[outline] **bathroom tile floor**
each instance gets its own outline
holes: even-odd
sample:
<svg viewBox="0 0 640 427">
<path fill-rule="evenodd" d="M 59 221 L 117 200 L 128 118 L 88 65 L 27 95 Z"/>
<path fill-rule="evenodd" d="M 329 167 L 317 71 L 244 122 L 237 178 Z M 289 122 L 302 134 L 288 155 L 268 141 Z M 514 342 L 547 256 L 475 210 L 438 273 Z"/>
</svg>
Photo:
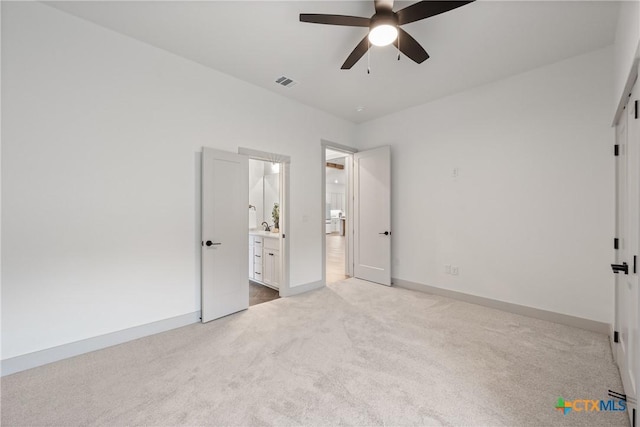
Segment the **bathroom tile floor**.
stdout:
<svg viewBox="0 0 640 427">
<path fill-rule="evenodd" d="M 249 280 L 250 290 L 250 306 L 251 306 L 274 300 L 279 298 L 279 292 L 273 289 L 263 285 L 250 281 Z"/>
</svg>

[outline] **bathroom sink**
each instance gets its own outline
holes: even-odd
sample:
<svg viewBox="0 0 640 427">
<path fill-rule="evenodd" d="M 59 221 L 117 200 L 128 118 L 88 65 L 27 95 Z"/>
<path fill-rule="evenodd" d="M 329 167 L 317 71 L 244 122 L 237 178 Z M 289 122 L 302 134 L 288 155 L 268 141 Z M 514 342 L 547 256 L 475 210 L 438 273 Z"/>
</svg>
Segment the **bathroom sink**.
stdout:
<svg viewBox="0 0 640 427">
<path fill-rule="evenodd" d="M 270 231 L 256 230 L 249 230 L 249 234 L 251 235 L 255 235 L 265 237 L 279 238 L 280 237 L 280 233 L 274 233 Z"/>
</svg>

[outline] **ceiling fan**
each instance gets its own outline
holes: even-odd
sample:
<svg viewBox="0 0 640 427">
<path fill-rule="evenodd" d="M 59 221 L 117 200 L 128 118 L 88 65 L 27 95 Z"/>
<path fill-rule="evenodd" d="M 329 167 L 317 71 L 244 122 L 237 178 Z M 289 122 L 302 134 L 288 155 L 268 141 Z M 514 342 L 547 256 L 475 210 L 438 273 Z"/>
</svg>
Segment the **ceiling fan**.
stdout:
<svg viewBox="0 0 640 427">
<path fill-rule="evenodd" d="M 341 15 L 317 14 L 300 14 L 300 22 L 360 27 L 369 27 L 369 32 L 355 48 L 340 69 L 349 69 L 369 50 L 370 44 L 377 46 L 385 46 L 393 43 L 401 52 L 414 61 L 419 64 L 429 58 L 428 54 L 416 40 L 399 26 L 410 23 L 443 13 L 470 3 L 475 0 L 465 1 L 420 1 L 396 12 L 393 11 L 393 0 L 374 0 L 375 8 L 375 14 L 370 18 Z"/>
</svg>

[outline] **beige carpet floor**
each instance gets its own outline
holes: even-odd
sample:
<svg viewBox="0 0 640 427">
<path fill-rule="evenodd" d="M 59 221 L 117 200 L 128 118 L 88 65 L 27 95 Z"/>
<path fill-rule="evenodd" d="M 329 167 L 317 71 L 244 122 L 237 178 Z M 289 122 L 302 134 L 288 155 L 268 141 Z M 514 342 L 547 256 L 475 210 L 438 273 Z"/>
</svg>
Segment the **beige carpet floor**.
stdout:
<svg viewBox="0 0 640 427">
<path fill-rule="evenodd" d="M 589 425 L 628 426 L 625 414 L 609 412 L 572 412 L 566 415 L 554 409 L 558 397 L 569 399 L 607 399 L 607 389 L 623 391 L 606 336 L 440 297 L 350 279 L 310 293 L 257 305 L 246 311 L 203 325 L 196 324 L 4 377 L 1 384 L 2 426 L 38 425 L 400 425 L 584 426 Z"/>
</svg>

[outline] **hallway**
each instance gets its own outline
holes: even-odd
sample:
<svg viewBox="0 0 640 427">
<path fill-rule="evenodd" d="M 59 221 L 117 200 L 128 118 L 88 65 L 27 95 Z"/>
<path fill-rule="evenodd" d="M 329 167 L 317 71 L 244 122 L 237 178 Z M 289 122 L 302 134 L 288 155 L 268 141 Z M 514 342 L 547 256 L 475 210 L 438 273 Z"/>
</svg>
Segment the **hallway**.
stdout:
<svg viewBox="0 0 640 427">
<path fill-rule="evenodd" d="M 345 237 L 337 233 L 332 233 L 330 234 L 326 234 L 326 261 L 327 265 L 326 278 L 326 283 L 336 283 L 349 277 L 345 273 Z"/>
</svg>

